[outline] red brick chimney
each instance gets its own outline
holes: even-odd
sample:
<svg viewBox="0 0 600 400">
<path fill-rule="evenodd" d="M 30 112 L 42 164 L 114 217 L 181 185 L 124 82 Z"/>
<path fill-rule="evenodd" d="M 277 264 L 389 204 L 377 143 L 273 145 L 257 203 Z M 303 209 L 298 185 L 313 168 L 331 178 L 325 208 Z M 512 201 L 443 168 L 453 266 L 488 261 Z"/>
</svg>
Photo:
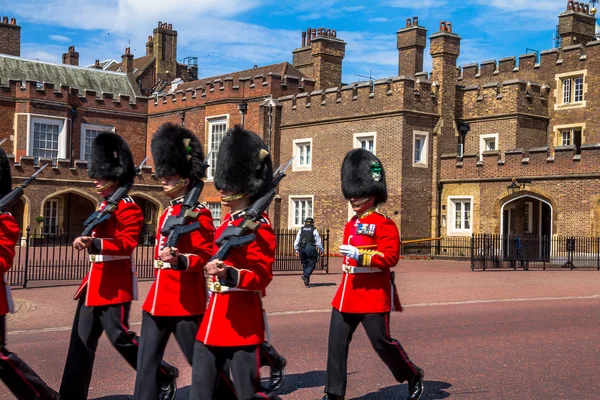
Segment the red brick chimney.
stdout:
<svg viewBox="0 0 600 400">
<path fill-rule="evenodd" d="M 406 19 L 406 27 L 397 31 L 397 46 L 399 53 L 398 75 L 403 76 L 413 76 L 417 73 L 423 70 L 424 49 L 426 46 L 427 37 L 426 36 L 427 32 L 425 28 L 418 26 L 418 18 L 416 17 Z"/>
<path fill-rule="evenodd" d="M 177 77 L 177 31 L 173 30 L 172 24 L 165 22 L 159 21 L 157 27 L 153 31 L 153 53 L 156 58 L 156 78 L 159 80 L 163 80 L 170 82 Z"/>
<path fill-rule="evenodd" d="M 130 53 L 130 49 L 129 47 L 125 49 L 125 54 L 122 55 L 122 68 L 123 72 L 128 73 L 133 73 L 134 68 L 133 67 L 133 61 L 134 57 L 135 56 Z"/>
<path fill-rule="evenodd" d="M 153 36 L 148 36 L 148 40 L 146 44 L 146 56 L 150 56 L 153 55 L 153 47 L 154 43 L 153 40 Z"/>
<path fill-rule="evenodd" d="M 78 66 L 79 64 L 79 53 L 75 51 L 75 47 L 74 46 L 70 46 L 67 53 L 63 53 L 62 58 L 62 63 L 67 65 L 71 65 Z"/>
<path fill-rule="evenodd" d="M 9 18 L 5 15 L 0 22 L 0 54 L 10 55 L 20 57 L 20 35 L 21 27 L 16 24 L 16 18 L 11 18 L 9 23 Z"/>
</svg>

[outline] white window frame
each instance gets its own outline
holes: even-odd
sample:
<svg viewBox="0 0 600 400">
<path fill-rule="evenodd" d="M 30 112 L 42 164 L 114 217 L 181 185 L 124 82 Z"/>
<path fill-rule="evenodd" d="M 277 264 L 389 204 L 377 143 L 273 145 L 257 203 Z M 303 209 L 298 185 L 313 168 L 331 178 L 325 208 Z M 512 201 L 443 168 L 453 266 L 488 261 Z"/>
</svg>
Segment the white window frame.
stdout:
<svg viewBox="0 0 600 400">
<path fill-rule="evenodd" d="M 213 222 L 213 226 L 216 228 L 220 226 L 222 222 L 222 204 L 219 202 L 210 202 L 206 203 L 206 205 L 207 209 L 208 208 L 211 213 Z M 218 205 L 218 218 L 216 218 L 216 213 L 214 212 L 217 208 L 216 205 Z"/>
<path fill-rule="evenodd" d="M 577 71 L 572 71 L 555 75 L 556 88 L 554 92 L 555 94 L 555 103 L 554 108 L 555 110 L 585 107 L 586 105 L 586 94 L 588 90 L 587 77 L 587 70 L 579 70 Z M 577 83 L 580 78 L 581 82 Z"/>
<path fill-rule="evenodd" d="M 298 228 L 304 225 L 304 219 L 308 217 L 314 217 L 314 195 L 295 195 L 289 196 L 288 205 L 288 228 Z M 301 218 L 300 224 L 295 224 L 295 213 L 294 202 L 302 200 L 310 200 L 311 204 L 311 213 Z"/>
<path fill-rule="evenodd" d="M 213 146 L 212 139 L 212 126 L 215 125 L 225 123 L 225 131 L 223 134 L 224 136 L 229 128 L 229 122 L 230 118 L 229 114 L 225 114 L 221 115 L 211 116 L 205 118 L 207 133 L 207 148 L 205 154 L 208 154 L 211 150 Z M 207 169 L 207 180 L 211 182 L 214 178 L 212 171 L 213 162 L 216 162 L 217 154 L 218 150 L 212 152 L 209 162 L 209 166 Z"/>
<path fill-rule="evenodd" d="M 498 150 L 498 133 L 491 133 L 493 134 L 488 134 L 480 135 L 480 142 L 479 149 L 480 161 L 483 157 L 483 153 L 484 151 L 488 151 L 487 148 L 487 143 L 491 140 L 489 139 L 493 139 L 495 144 L 495 149 L 493 150 Z"/>
<path fill-rule="evenodd" d="M 27 139 L 26 150 L 28 156 L 33 156 L 33 137 L 34 133 L 33 129 L 35 123 L 57 124 L 59 125 L 58 152 L 56 159 L 65 159 L 67 152 L 67 125 L 68 119 L 66 118 L 54 117 L 36 114 L 21 113 L 15 115 L 27 115 Z"/>
<path fill-rule="evenodd" d="M 524 231 L 526 233 L 532 233 L 533 231 L 533 202 L 525 202 L 525 207 L 524 220 L 526 224 Z"/>
<path fill-rule="evenodd" d="M 464 236 L 471 235 L 473 231 L 474 215 L 474 205 L 473 196 L 449 196 L 447 206 L 448 213 L 447 213 L 449 217 L 447 223 L 447 236 Z M 455 203 L 458 202 L 470 202 L 470 229 L 459 229 L 455 228 L 455 218 L 456 212 Z M 464 209 L 463 211 L 462 211 L 464 216 Z"/>
<path fill-rule="evenodd" d="M 362 143 L 360 142 L 366 139 L 368 139 L 367 140 L 372 138 L 373 142 L 373 148 L 372 153 L 376 155 L 377 143 L 377 136 L 376 132 L 366 132 L 364 133 L 355 133 L 353 136 L 353 148 L 362 148 Z"/>
<path fill-rule="evenodd" d="M 411 157 L 413 167 L 424 168 L 428 168 L 428 163 L 429 157 L 428 153 L 429 143 L 429 132 L 421 131 L 413 131 L 413 137 L 412 144 L 413 142 Z M 415 155 L 417 139 L 421 139 L 422 138 L 424 139 L 423 148 L 422 146 L 420 157 L 420 161 L 415 162 Z"/>
<path fill-rule="evenodd" d="M 47 200 L 44 204 L 43 215 L 44 219 L 43 232 L 44 235 L 57 235 L 59 230 L 59 200 L 55 198 L 56 199 L 51 199 Z M 50 204 L 50 211 L 54 210 L 56 214 L 54 218 L 55 220 L 55 224 L 48 223 L 47 220 L 52 220 L 52 216 L 47 217 L 46 212 L 46 207 Z M 55 232 L 52 232 L 51 229 L 53 227 L 55 228 Z"/>
<path fill-rule="evenodd" d="M 312 164 L 314 152 L 313 143 L 313 138 L 305 138 L 293 140 L 293 153 L 294 159 L 292 169 L 294 171 L 307 171 L 312 170 Z M 300 155 L 301 149 L 304 145 L 308 145 L 310 148 L 310 163 L 300 164 L 301 154 Z"/>
<path fill-rule="evenodd" d="M 88 130 L 105 131 L 109 131 L 115 133 L 115 127 L 102 125 L 82 123 L 81 125 L 80 142 L 80 155 L 79 160 L 85 160 L 85 135 Z"/>
</svg>

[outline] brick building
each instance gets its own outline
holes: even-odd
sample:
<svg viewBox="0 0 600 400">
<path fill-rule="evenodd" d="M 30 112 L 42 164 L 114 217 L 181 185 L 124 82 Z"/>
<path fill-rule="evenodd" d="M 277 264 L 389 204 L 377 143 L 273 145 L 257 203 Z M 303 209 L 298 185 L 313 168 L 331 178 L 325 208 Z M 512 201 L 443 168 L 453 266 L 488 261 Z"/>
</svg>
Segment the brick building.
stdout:
<svg viewBox="0 0 600 400">
<path fill-rule="evenodd" d="M 339 172 L 344 153 L 357 146 L 375 152 L 384 162 L 388 181 L 389 202 L 381 208 L 398 224 L 403 237 L 469 236 L 474 233 L 518 233 L 524 235 L 600 235 L 600 175 L 596 172 L 600 158 L 600 123 L 593 117 L 600 101 L 600 93 L 593 83 L 600 75 L 600 41 L 596 41 L 596 12 L 586 4 L 570 1 L 559 17 L 560 47 L 537 54 L 527 54 L 458 67 L 461 37 L 452 31 L 452 23 L 441 21 L 438 31 L 429 36 L 432 71 L 422 72 L 428 31 L 413 17 L 397 32 L 398 76 L 371 82 L 342 83 L 342 65 L 346 45 L 333 30 L 320 28 L 301 32 L 301 46 L 293 52 L 291 61 L 194 81 L 194 71 L 176 61 L 176 32 L 161 23 L 148 40 L 146 56 L 136 59 L 126 51 L 121 64 L 95 68 L 48 64 L 20 59 L 17 55 L 19 30 L 16 22 L 0 24 L 0 37 L 13 38 L 2 43 L 0 61 L 0 112 L 6 124 L 0 127 L 0 138 L 11 138 L 4 146 L 14 157 L 15 184 L 31 173 L 43 157 L 52 157 L 53 169 L 44 172 L 15 212 L 26 225 L 33 225 L 38 214 L 46 224 L 67 231 L 80 223 L 80 217 L 66 212 L 98 201 L 86 181 L 85 142 L 94 126 L 113 129 L 133 144 L 136 162 L 149 154 L 149 139 L 158 126 L 167 121 L 183 124 L 197 133 L 213 161 L 224 131 L 243 120 L 247 128 L 261 134 L 270 147 L 276 166 L 296 156 L 287 178 L 282 181 L 271 215 L 276 227 L 297 227 L 307 215 L 315 218 L 319 227 L 332 229 L 334 247 L 351 212 L 341 194 Z M 137 200 L 144 203 L 149 230 L 166 201 L 148 166 L 133 190 Z M 35 151 L 35 139 L 45 119 L 60 119 L 58 149 L 53 153 Z M 212 167 L 203 197 L 219 220 L 220 198 L 211 183 Z M 64 57 L 66 65 L 75 63 L 74 47 Z M 168 47 L 172 60 L 164 63 L 160 52 Z M 171 85 L 173 77 L 182 79 Z"/>
</svg>

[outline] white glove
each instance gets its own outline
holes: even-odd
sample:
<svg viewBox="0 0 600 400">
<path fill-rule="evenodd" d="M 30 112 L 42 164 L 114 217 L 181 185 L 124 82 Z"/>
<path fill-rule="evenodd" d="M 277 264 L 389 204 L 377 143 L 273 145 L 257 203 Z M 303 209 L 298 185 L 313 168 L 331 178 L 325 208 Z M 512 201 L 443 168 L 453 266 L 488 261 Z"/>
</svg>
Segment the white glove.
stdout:
<svg viewBox="0 0 600 400">
<path fill-rule="evenodd" d="M 359 252 L 357 248 L 351 245 L 341 245 L 340 248 L 340 253 L 347 257 L 358 261 L 359 256 Z"/>
</svg>

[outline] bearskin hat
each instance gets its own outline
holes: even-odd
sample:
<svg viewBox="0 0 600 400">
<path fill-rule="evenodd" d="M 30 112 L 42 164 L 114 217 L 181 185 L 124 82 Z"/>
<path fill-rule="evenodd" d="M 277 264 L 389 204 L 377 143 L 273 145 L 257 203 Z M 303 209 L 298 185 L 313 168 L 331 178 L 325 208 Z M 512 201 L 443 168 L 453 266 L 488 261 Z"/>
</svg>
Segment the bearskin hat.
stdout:
<svg viewBox="0 0 600 400">
<path fill-rule="evenodd" d="M 383 203 L 387 200 L 387 193 L 385 173 L 382 163 L 374 154 L 367 150 L 360 148 L 348 152 L 343 161 L 341 171 L 342 192 L 346 199 L 374 196 L 376 204 Z"/>
<path fill-rule="evenodd" d="M 204 153 L 201 144 L 195 134 L 186 128 L 170 123 L 166 123 L 161 125 L 153 136 L 151 143 L 151 150 L 154 162 L 155 174 L 159 178 L 177 175 L 183 178 L 189 178 L 193 182 L 197 182 L 205 177 L 206 168 L 204 164 Z"/>
<path fill-rule="evenodd" d="M 244 194 L 254 200 L 272 189 L 273 170 L 271 157 L 263 140 L 256 134 L 243 129 L 239 124 L 226 133 L 219 147 L 214 182 L 217 189 L 238 194 Z"/>
<path fill-rule="evenodd" d="M 92 144 L 88 174 L 90 178 L 105 179 L 118 182 L 121 185 L 132 182 L 136 174 L 132 154 L 128 145 L 122 137 L 112 132 L 100 132 L 94 140 Z"/>
<path fill-rule="evenodd" d="M 0 147 L 0 197 L 2 197 L 9 193 L 12 189 L 11 175 L 9 162 L 6 154 L 4 150 Z"/>
</svg>

